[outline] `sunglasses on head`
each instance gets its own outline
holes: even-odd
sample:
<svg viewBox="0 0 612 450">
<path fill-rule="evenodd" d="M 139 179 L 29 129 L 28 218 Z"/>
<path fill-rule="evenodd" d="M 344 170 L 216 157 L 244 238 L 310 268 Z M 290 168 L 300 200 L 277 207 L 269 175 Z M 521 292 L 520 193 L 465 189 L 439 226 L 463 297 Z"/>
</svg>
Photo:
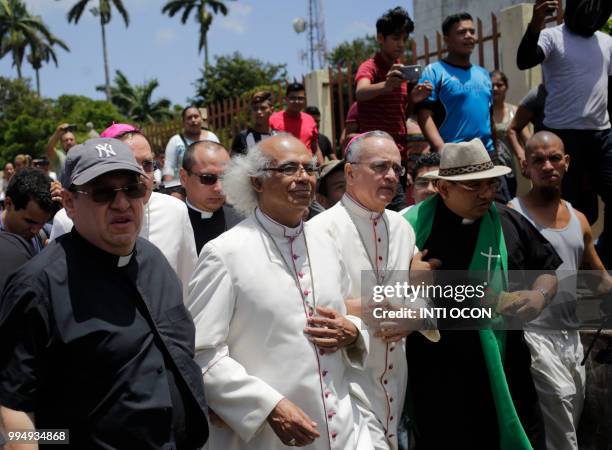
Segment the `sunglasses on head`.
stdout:
<svg viewBox="0 0 612 450">
<path fill-rule="evenodd" d="M 114 201 L 118 192 L 123 192 L 130 199 L 139 199 L 145 196 L 147 189 L 146 184 L 139 182 L 116 188 L 114 187 L 94 187 L 88 190 L 79 190 L 75 188 L 70 190 L 77 193 L 90 196 L 93 201 L 97 203 L 110 203 Z"/>
<path fill-rule="evenodd" d="M 220 179 L 219 175 L 206 173 L 202 174 L 190 173 L 190 175 L 193 175 L 199 178 L 201 184 L 209 186 L 213 185 Z"/>
</svg>

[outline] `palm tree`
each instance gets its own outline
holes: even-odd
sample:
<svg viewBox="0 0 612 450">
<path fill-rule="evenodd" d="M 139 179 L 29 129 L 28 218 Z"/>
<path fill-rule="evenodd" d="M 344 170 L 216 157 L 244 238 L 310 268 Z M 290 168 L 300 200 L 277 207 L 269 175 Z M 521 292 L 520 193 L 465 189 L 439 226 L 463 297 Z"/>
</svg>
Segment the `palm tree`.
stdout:
<svg viewBox="0 0 612 450">
<path fill-rule="evenodd" d="M 22 73 L 21 68 L 27 47 L 41 46 L 45 41 L 50 42 L 58 39 L 51 33 L 40 17 L 30 15 L 24 3 L 20 0 L 0 0 L 0 59 L 10 53 L 13 59 L 13 66 L 16 66 L 18 78 L 22 79 Z"/>
<path fill-rule="evenodd" d="M 181 22 L 185 24 L 191 13 L 195 8 L 196 13 L 195 18 L 200 27 L 198 52 L 204 50 L 205 58 L 205 69 L 209 64 L 208 45 L 207 34 L 210 28 L 213 18 L 213 14 L 222 14 L 227 16 L 228 9 L 223 0 L 169 0 L 162 9 L 162 13 L 167 14 L 172 17 L 177 13 L 182 10 Z M 213 12 L 211 15 L 206 8 L 211 8 Z"/>
<path fill-rule="evenodd" d="M 171 103 L 169 99 L 163 98 L 153 101 L 152 98 L 153 91 L 160 85 L 156 79 L 150 80 L 141 85 L 136 85 L 132 86 L 127 78 L 121 71 L 117 70 L 114 80 L 114 84 L 111 88 L 111 95 L 110 100 L 119 110 L 122 114 L 131 120 L 141 124 L 159 122 L 173 117 L 170 107 Z M 105 90 L 105 86 L 98 86 L 97 90 Z"/>
<path fill-rule="evenodd" d="M 36 45 L 32 45 L 30 52 L 27 57 L 29 63 L 35 71 L 37 92 L 39 96 L 41 95 L 39 70 L 42 68 L 43 63 L 47 63 L 51 60 L 54 61 L 56 68 L 58 64 L 56 55 L 53 46 L 56 45 L 67 51 L 70 51 L 66 44 L 61 40 L 53 36 L 52 39 L 48 41 L 42 41 Z"/>
<path fill-rule="evenodd" d="M 105 77 L 105 91 L 107 99 L 110 101 L 111 93 L 108 58 L 105 27 L 111 21 L 111 12 L 113 4 L 125 22 L 126 28 L 129 24 L 129 15 L 123 4 L 123 0 L 98 0 L 98 6 L 90 9 L 93 15 L 100 18 L 100 22 L 102 35 L 102 41 L 104 65 Z M 68 21 L 77 24 L 81 17 L 90 0 L 79 0 L 70 10 L 67 15 Z M 91 0 L 92 3 L 97 0 Z"/>
</svg>

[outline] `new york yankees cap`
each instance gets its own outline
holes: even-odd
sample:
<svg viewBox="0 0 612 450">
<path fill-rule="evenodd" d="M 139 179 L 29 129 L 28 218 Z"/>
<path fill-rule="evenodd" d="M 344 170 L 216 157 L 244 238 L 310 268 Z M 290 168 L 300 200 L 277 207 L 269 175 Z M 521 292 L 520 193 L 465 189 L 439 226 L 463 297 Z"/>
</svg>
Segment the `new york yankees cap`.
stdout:
<svg viewBox="0 0 612 450">
<path fill-rule="evenodd" d="M 72 185 L 82 185 L 102 175 L 112 171 L 125 170 L 133 172 L 141 175 L 145 175 L 144 171 L 136 161 L 133 153 L 128 145 L 116 139 L 110 138 L 94 138 L 71 148 L 66 158 L 62 182 L 63 188 L 68 188 Z"/>
</svg>

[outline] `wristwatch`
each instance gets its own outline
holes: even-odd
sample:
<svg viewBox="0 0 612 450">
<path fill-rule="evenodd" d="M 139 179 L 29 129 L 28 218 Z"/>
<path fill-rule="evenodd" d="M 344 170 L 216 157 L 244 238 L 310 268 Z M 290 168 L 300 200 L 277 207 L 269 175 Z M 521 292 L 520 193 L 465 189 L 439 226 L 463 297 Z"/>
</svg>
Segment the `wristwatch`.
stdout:
<svg viewBox="0 0 612 450">
<path fill-rule="evenodd" d="M 550 304 L 551 297 L 550 293 L 545 289 L 540 287 L 535 290 L 539 292 L 543 295 L 545 301 L 545 305 L 548 306 L 549 302 Z"/>
</svg>

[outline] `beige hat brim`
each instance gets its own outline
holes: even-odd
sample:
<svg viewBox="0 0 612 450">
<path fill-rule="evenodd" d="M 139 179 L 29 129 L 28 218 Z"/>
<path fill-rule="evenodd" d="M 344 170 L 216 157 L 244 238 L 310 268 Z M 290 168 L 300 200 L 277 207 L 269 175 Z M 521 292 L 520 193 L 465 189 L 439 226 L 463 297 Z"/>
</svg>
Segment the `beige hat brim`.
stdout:
<svg viewBox="0 0 612 450">
<path fill-rule="evenodd" d="M 451 176 L 439 176 L 439 170 L 435 170 L 427 173 L 422 176 L 423 178 L 434 179 L 439 179 L 451 181 L 457 181 L 478 180 L 483 179 L 494 178 L 505 175 L 511 172 L 511 168 L 504 166 L 495 166 L 491 169 L 477 172 Z"/>
</svg>

